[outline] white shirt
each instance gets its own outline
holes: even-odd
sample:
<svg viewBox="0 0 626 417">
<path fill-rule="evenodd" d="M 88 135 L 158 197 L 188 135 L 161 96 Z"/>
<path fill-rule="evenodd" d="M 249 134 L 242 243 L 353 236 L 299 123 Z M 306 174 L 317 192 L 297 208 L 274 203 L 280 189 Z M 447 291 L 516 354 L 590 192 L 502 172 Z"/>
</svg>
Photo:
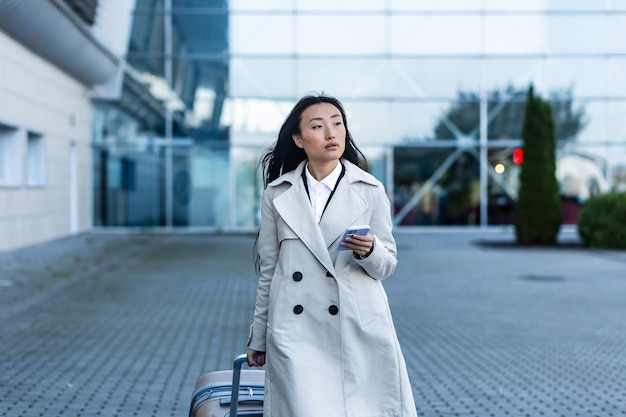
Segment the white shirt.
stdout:
<svg viewBox="0 0 626 417">
<path fill-rule="evenodd" d="M 318 181 L 309 173 L 308 162 L 305 170 L 311 205 L 315 217 L 318 224 L 321 219 L 324 209 L 342 171 L 342 164 L 338 163 L 334 170 L 327 176 L 320 181 Z"/>
</svg>

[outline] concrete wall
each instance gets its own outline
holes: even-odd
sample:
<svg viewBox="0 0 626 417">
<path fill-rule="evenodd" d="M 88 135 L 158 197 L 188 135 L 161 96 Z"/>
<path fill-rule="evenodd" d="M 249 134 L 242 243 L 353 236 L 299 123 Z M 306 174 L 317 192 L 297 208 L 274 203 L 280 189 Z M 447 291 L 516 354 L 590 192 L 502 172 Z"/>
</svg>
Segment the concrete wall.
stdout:
<svg viewBox="0 0 626 417">
<path fill-rule="evenodd" d="M 91 128 L 92 110 L 88 88 L 27 49 L 0 31 L 0 140 L 8 134 L 19 147 L 18 152 L 12 152 L 10 157 L 11 179 L 0 183 L 0 251 L 24 246 L 60 237 L 90 228 L 92 224 L 92 173 Z M 42 139 L 44 147 L 44 181 L 35 185 L 29 184 L 29 162 L 28 139 L 29 133 Z M 72 198 L 70 174 L 73 170 L 76 174 L 75 181 L 74 208 L 71 203 Z M 72 171 L 70 157 L 72 144 L 75 144 L 76 166 Z M 6 168 L 7 151 L 4 155 Z"/>
</svg>

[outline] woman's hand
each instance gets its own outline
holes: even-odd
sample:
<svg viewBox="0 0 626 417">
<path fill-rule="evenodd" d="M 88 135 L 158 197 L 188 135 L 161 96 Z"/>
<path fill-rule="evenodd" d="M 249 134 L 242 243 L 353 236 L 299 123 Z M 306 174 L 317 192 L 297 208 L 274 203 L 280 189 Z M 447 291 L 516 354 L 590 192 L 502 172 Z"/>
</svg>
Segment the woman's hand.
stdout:
<svg viewBox="0 0 626 417">
<path fill-rule="evenodd" d="M 255 367 L 259 367 L 264 365 L 265 363 L 265 352 L 259 352 L 255 350 L 251 349 L 247 349 L 247 354 L 248 366 Z"/>
<path fill-rule="evenodd" d="M 362 257 L 365 257 L 369 255 L 373 249 L 374 241 L 374 237 L 370 235 L 363 235 L 355 234 L 346 238 L 345 242 L 342 243 L 343 246 L 351 250 L 356 254 Z"/>
</svg>

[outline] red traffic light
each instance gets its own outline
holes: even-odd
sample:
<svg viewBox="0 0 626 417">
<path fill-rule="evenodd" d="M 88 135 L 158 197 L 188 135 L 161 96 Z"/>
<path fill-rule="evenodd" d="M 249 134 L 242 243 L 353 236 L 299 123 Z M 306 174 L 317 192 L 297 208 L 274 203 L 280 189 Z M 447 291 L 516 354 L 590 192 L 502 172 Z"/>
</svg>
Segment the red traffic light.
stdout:
<svg viewBox="0 0 626 417">
<path fill-rule="evenodd" d="M 513 152 L 512 160 L 514 164 L 518 165 L 522 164 L 523 160 L 523 149 L 521 148 L 516 148 Z"/>
</svg>

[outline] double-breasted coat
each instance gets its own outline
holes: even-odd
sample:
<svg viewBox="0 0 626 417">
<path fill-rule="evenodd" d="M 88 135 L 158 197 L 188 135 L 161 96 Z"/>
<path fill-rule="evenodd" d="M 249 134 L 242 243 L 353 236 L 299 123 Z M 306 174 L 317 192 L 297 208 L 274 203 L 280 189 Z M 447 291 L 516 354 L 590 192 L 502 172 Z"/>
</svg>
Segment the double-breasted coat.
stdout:
<svg viewBox="0 0 626 417">
<path fill-rule="evenodd" d="M 392 233 L 390 204 L 382 184 L 371 175 L 347 161 L 342 160 L 346 172 L 338 183 L 319 224 L 315 220 L 301 174 L 306 162 L 267 185 L 262 199 L 261 222 L 257 244 L 260 267 L 255 314 L 248 345 L 252 349 L 265 352 L 267 359 L 264 416 L 269 417 L 416 417 L 416 410 L 403 356 L 395 331 L 386 295 L 381 282 L 393 273 L 397 264 L 395 243 Z M 367 258 L 359 259 L 350 251 L 337 251 L 339 239 L 346 228 L 357 224 L 369 224 L 375 240 L 373 250 Z"/>
</svg>

